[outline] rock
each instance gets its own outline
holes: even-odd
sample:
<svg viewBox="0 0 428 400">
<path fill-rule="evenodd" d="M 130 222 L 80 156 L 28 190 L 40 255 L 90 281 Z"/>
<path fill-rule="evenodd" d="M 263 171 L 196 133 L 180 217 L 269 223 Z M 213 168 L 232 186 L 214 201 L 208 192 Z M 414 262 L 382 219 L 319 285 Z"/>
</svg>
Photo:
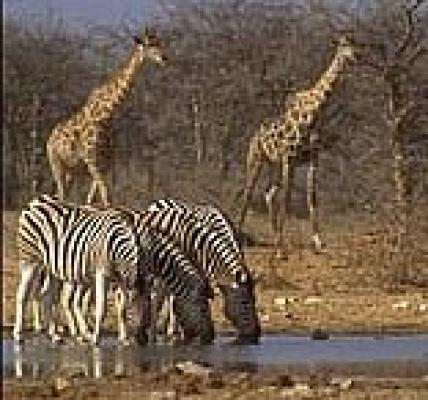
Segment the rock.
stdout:
<svg viewBox="0 0 428 400">
<path fill-rule="evenodd" d="M 292 387 L 294 384 L 294 382 L 290 375 L 286 374 L 282 374 L 278 376 L 275 383 L 276 383 L 276 386 L 281 387 Z"/>
<path fill-rule="evenodd" d="M 305 383 L 296 383 L 293 387 L 284 389 L 281 392 L 281 396 L 284 397 L 299 395 L 302 396 L 310 396 L 313 392 L 309 385 Z"/>
<path fill-rule="evenodd" d="M 261 322 L 269 322 L 270 320 L 270 318 L 268 314 L 263 314 L 260 318 Z"/>
<path fill-rule="evenodd" d="M 351 378 L 346 378 L 334 377 L 336 378 L 332 378 L 330 382 L 331 385 L 340 387 L 340 389 L 345 390 L 350 390 L 354 382 L 353 381 Z"/>
<path fill-rule="evenodd" d="M 393 304 L 392 307 L 395 310 L 403 310 L 409 308 L 410 304 L 408 301 L 403 300 L 403 301 L 398 302 Z"/>
<path fill-rule="evenodd" d="M 285 306 L 287 303 L 287 299 L 284 297 L 278 297 L 274 299 L 274 304 L 277 306 Z"/>
<path fill-rule="evenodd" d="M 288 297 L 286 300 L 288 304 L 292 304 L 297 302 L 300 300 L 296 297 Z"/>
<path fill-rule="evenodd" d="M 71 382 L 65 378 L 63 377 L 56 377 L 54 381 L 54 387 L 57 392 L 61 392 L 70 387 L 71 387 Z"/>
<path fill-rule="evenodd" d="M 211 374 L 212 373 L 212 369 L 195 363 L 191 361 L 187 361 L 185 362 L 177 363 L 175 366 L 177 370 L 181 371 L 182 373 L 187 374 L 202 376 L 207 376 Z"/>
<path fill-rule="evenodd" d="M 325 340 L 329 339 L 329 334 L 326 332 L 320 329 L 314 329 L 311 334 L 311 338 L 314 340 Z"/>
<path fill-rule="evenodd" d="M 419 303 L 418 309 L 419 311 L 424 312 L 428 311 L 428 304 L 424 303 L 420 304 Z"/>
<path fill-rule="evenodd" d="M 152 391 L 154 392 L 150 392 L 150 400 L 165 400 L 176 399 L 177 397 L 176 392 L 174 391 Z"/>
<path fill-rule="evenodd" d="M 322 298 L 313 296 L 312 297 L 308 297 L 304 300 L 304 304 L 308 305 L 321 303 L 322 302 Z"/>
</svg>

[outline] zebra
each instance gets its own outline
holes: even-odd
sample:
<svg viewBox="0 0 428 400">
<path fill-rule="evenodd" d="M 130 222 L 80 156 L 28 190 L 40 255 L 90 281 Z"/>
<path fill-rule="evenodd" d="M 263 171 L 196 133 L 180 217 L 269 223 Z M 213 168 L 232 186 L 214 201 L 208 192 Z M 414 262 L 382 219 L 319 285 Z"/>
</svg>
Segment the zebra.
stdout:
<svg viewBox="0 0 428 400">
<path fill-rule="evenodd" d="M 44 293 L 40 289 L 43 275 L 71 285 L 75 284 L 95 289 L 95 325 L 94 332 L 89 338 L 96 345 L 99 341 L 100 327 L 105 314 L 105 300 L 107 287 L 110 282 L 115 282 L 122 291 L 123 296 L 119 296 L 117 304 L 118 312 L 119 342 L 126 342 L 126 331 L 123 320 L 126 304 L 135 290 L 137 275 L 141 263 L 139 242 L 132 225 L 119 216 L 103 212 L 89 214 L 77 208 L 63 205 L 46 194 L 30 202 L 20 215 L 18 227 L 18 237 L 19 265 L 21 276 L 16 295 L 16 322 L 14 328 L 14 338 L 17 343 L 21 341 L 24 312 L 28 297 L 31 293 L 35 299 L 41 301 L 46 315 L 46 319 L 50 324 L 55 291 L 51 288 Z M 72 317 L 69 309 L 65 313 Z"/>
<path fill-rule="evenodd" d="M 156 229 L 169 236 L 198 267 L 201 275 L 207 282 L 215 282 L 224 296 L 224 311 L 227 318 L 231 321 L 238 331 L 237 343 L 258 343 L 261 332 L 255 304 L 254 281 L 244 261 L 243 254 L 233 229 L 233 225 L 219 209 L 213 206 L 199 205 L 192 206 L 180 201 L 169 199 L 160 199 L 150 204 L 146 210 L 138 212 L 134 211 L 135 224 Z"/>
<path fill-rule="evenodd" d="M 178 318 L 186 333 L 187 337 L 193 339 L 197 337 L 201 343 L 210 343 L 215 335 L 209 307 L 208 298 L 209 293 L 204 282 L 195 271 L 195 267 L 191 263 L 173 243 L 166 237 L 160 234 L 140 227 L 138 231 L 134 231 L 138 239 L 138 244 L 141 249 L 140 264 L 137 269 L 137 295 L 142 300 L 144 293 L 150 291 L 149 284 L 151 274 L 163 281 L 169 292 L 173 294 L 177 299 Z M 82 219 L 101 214 L 114 219 L 125 218 L 129 215 L 118 209 L 110 209 L 102 211 L 86 207 L 78 207 L 59 202 L 55 197 L 45 195 L 33 202 L 43 204 L 44 218 L 49 218 L 52 226 L 68 224 L 66 221 L 70 214 L 77 213 Z M 83 296 L 90 298 L 91 290 L 87 287 L 75 297 Z M 43 240 L 44 232 L 43 227 L 37 231 Z M 118 312 L 120 324 L 124 317 L 123 312 Z M 80 307 L 75 304 L 75 313 Z M 143 307 L 140 312 L 149 312 Z M 141 300 L 138 305 L 145 304 Z M 80 318 L 84 319 L 84 311 Z M 45 251 L 46 246 L 40 250 Z M 33 239 L 38 240 L 37 235 Z M 41 256 L 36 252 L 36 256 Z"/>
</svg>

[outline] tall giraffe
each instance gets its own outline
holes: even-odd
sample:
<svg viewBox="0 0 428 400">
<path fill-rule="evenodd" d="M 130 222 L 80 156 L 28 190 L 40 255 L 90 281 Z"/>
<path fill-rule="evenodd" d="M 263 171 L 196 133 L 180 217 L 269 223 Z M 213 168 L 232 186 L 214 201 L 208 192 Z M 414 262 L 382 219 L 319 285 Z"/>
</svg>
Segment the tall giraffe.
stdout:
<svg viewBox="0 0 428 400">
<path fill-rule="evenodd" d="M 266 199 L 268 205 L 270 221 L 275 238 L 275 245 L 278 257 L 282 256 L 282 232 L 284 218 L 289 212 L 289 206 L 295 166 L 304 163 L 309 159 L 309 166 L 307 176 L 307 200 L 312 228 L 312 239 L 317 251 L 321 250 L 322 244 L 319 233 L 316 200 L 316 172 L 318 165 L 318 155 L 320 148 L 319 133 L 316 124 L 320 112 L 334 89 L 334 85 L 349 63 L 355 60 L 355 51 L 354 46 L 349 39 L 343 36 L 339 41 L 335 54 L 328 68 L 320 77 L 312 88 L 298 92 L 289 97 L 286 111 L 272 123 L 263 124 L 250 141 L 247 156 L 247 172 L 243 203 L 239 217 L 238 226 L 242 227 L 247 212 L 249 200 L 264 164 L 269 164 L 271 170 L 275 169 L 277 179 L 276 184 L 272 186 L 267 194 Z M 284 194 L 284 203 L 280 205 L 278 197 L 281 188 Z"/>
<path fill-rule="evenodd" d="M 87 204 L 93 203 L 97 190 L 100 195 L 102 203 L 106 208 L 109 204 L 106 181 L 106 175 L 109 165 L 109 153 L 107 145 L 108 133 L 107 124 L 116 108 L 124 99 L 129 92 L 135 75 L 145 60 L 151 60 L 160 65 L 164 65 L 166 58 L 160 42 L 154 32 L 150 32 L 146 29 L 142 36 L 134 36 L 135 47 L 128 59 L 108 81 L 92 91 L 83 107 L 69 119 L 58 124 L 53 130 L 47 142 L 47 153 L 54 180 L 57 186 L 58 196 L 62 201 L 69 188 L 76 168 L 80 165 L 86 166 L 92 179 L 91 186 L 87 198 Z"/>
</svg>

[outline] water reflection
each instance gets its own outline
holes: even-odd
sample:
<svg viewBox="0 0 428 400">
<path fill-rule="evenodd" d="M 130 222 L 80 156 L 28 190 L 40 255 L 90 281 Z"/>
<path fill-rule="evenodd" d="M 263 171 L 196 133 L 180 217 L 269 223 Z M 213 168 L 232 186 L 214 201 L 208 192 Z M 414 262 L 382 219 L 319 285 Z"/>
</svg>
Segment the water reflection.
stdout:
<svg viewBox="0 0 428 400">
<path fill-rule="evenodd" d="M 382 340 L 366 337 L 333 337 L 324 341 L 314 341 L 307 337 L 277 336 L 264 336 L 259 346 L 232 346 L 227 344 L 229 339 L 219 338 L 214 345 L 204 346 L 182 346 L 155 345 L 143 347 L 133 344 L 129 346 L 119 346 L 115 338 L 104 337 L 100 347 L 78 344 L 70 339 L 61 344 L 52 344 L 47 339 L 39 338 L 26 341 L 24 345 L 16 346 L 8 339 L 3 339 L 3 377 L 40 379 L 54 373 L 67 377 L 89 377 L 98 379 L 107 376 L 122 376 L 149 370 L 156 370 L 183 361 L 192 361 L 223 369 L 258 370 L 265 368 L 278 367 L 299 363 L 310 364 L 320 362 L 350 362 L 384 361 L 392 364 L 400 360 L 416 360 L 428 364 L 428 335 L 401 337 L 386 337 Z"/>
<path fill-rule="evenodd" d="M 24 378 L 40 379 L 54 372 L 68 376 L 93 377 L 97 379 L 101 378 L 105 375 L 113 374 L 116 376 L 122 376 L 126 375 L 126 363 L 125 358 L 130 356 L 122 346 L 118 346 L 112 351 L 98 347 L 79 348 L 64 346 L 50 347 L 45 344 L 36 347 L 17 345 L 13 345 L 13 362 L 14 370 L 13 374 L 4 364 L 4 375 L 12 375 L 19 379 Z"/>
</svg>

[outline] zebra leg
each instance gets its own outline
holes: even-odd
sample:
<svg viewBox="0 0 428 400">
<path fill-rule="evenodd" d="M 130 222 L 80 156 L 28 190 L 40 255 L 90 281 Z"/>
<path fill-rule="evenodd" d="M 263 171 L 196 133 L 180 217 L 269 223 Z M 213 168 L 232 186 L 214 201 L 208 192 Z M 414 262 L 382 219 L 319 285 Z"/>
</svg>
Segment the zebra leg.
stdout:
<svg viewBox="0 0 428 400">
<path fill-rule="evenodd" d="M 166 333 L 168 338 L 170 342 L 174 342 L 175 325 L 174 314 L 174 297 L 170 294 L 167 299 L 167 322 L 168 320 L 167 327 L 167 331 Z"/>
<path fill-rule="evenodd" d="M 128 345 L 129 343 L 127 336 L 126 325 L 126 296 L 125 289 L 119 286 L 116 291 L 115 295 L 118 321 L 118 340 L 120 344 L 124 345 Z"/>
<path fill-rule="evenodd" d="M 105 300 L 106 292 L 105 281 L 105 277 L 103 271 L 97 271 L 95 278 L 95 326 L 92 341 L 94 345 L 98 345 L 99 343 L 100 330 L 102 321 L 104 317 L 105 309 Z"/>
<path fill-rule="evenodd" d="M 87 296 L 90 296 L 89 289 L 85 290 L 82 285 L 76 285 L 74 294 L 73 299 L 73 311 L 77 324 L 79 333 L 77 338 L 79 341 L 86 340 L 91 340 L 91 334 L 85 316 L 87 316 L 89 307 L 88 300 Z"/>
<path fill-rule="evenodd" d="M 50 288 L 51 283 L 49 273 L 44 278 L 40 275 L 37 284 L 37 288 L 35 288 L 32 304 L 33 326 L 36 333 L 40 333 L 44 330 L 45 326 L 43 326 L 48 320 L 46 316 L 45 298 L 46 294 Z M 42 312 L 43 314 L 44 323 L 42 326 Z M 43 283 L 41 282 L 43 279 Z"/>
<path fill-rule="evenodd" d="M 43 327 L 41 321 L 41 305 L 39 301 L 34 299 L 33 298 L 32 305 L 33 322 L 34 332 L 35 330 L 36 334 L 40 334 L 43 330 Z"/>
<path fill-rule="evenodd" d="M 15 377 L 19 379 L 23 377 L 23 361 L 22 346 L 18 343 L 14 348 L 14 355 Z"/>
<path fill-rule="evenodd" d="M 21 277 L 16 294 L 16 306 L 15 323 L 13 332 L 13 336 L 15 343 L 21 343 L 23 339 L 22 338 L 22 333 L 23 329 L 25 308 L 27 301 L 30 289 L 33 283 L 35 276 L 36 269 L 36 265 L 26 265 L 21 265 Z"/>
<path fill-rule="evenodd" d="M 97 380 L 98 379 L 102 377 L 102 366 L 101 353 L 100 348 L 96 347 L 94 347 L 92 351 L 93 351 L 93 370 L 94 376 Z"/>
<path fill-rule="evenodd" d="M 56 318 L 58 318 L 58 311 L 56 305 L 59 295 L 60 288 L 57 279 L 51 276 L 47 276 L 43 283 L 42 294 L 42 298 L 41 302 L 43 311 L 44 320 L 47 327 L 47 333 L 53 343 L 58 342 L 63 339 L 57 334 Z"/>
<path fill-rule="evenodd" d="M 66 319 L 70 334 L 74 338 L 77 334 L 77 329 L 71 305 L 74 289 L 73 284 L 64 281 L 61 299 L 61 303 L 63 308 Z"/>
</svg>

